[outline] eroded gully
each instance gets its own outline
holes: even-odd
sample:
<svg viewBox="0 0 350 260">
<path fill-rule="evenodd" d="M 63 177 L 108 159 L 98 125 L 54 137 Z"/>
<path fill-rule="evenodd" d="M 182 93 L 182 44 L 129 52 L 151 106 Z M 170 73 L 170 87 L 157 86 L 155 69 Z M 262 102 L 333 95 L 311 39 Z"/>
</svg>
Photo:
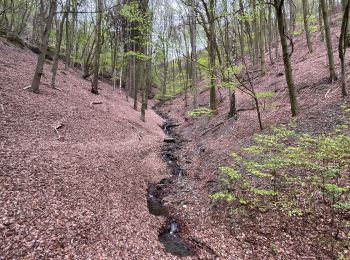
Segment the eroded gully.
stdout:
<svg viewBox="0 0 350 260">
<path fill-rule="evenodd" d="M 166 162 L 171 173 L 169 177 L 163 179 L 157 183 L 150 184 L 147 190 L 147 203 L 150 214 L 164 218 L 163 226 L 159 227 L 159 232 L 158 239 L 163 245 L 165 251 L 173 255 L 182 257 L 187 256 L 194 255 L 194 251 L 183 233 L 182 230 L 181 220 L 175 217 L 170 213 L 170 209 L 164 205 L 164 199 L 169 191 L 171 191 L 174 187 L 174 183 L 180 178 L 184 178 L 186 174 L 185 173 L 178 163 L 178 158 L 176 154 L 176 151 L 181 149 L 182 145 L 181 137 L 176 134 L 175 129 L 178 125 L 165 114 L 155 107 L 154 108 L 155 111 L 166 120 L 162 127 L 166 135 L 166 137 L 162 146 L 162 159 Z"/>
</svg>

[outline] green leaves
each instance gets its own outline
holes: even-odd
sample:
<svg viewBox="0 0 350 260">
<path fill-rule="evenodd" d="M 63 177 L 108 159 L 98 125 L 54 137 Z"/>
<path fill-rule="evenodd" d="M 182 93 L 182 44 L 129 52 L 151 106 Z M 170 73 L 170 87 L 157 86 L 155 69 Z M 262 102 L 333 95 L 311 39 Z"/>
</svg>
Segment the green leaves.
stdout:
<svg viewBox="0 0 350 260">
<path fill-rule="evenodd" d="M 230 181 L 234 181 L 239 179 L 242 178 L 242 175 L 236 170 L 230 167 L 220 167 L 221 172 L 225 174 L 229 179 Z"/>
<path fill-rule="evenodd" d="M 230 203 L 231 202 L 235 201 L 236 199 L 236 198 L 233 194 L 228 192 L 229 191 L 224 191 L 226 192 L 218 192 L 214 193 L 209 196 L 211 199 L 218 200 L 224 200 Z"/>
<path fill-rule="evenodd" d="M 291 217 L 301 217 L 303 214 L 301 210 L 299 209 L 292 209 L 288 211 L 288 216 Z"/>
<path fill-rule="evenodd" d="M 256 93 L 256 97 L 261 98 L 274 97 L 275 95 L 275 93 L 271 91 L 261 91 L 263 92 L 258 92 Z"/>
<path fill-rule="evenodd" d="M 348 191 L 348 188 L 338 186 L 338 185 L 333 183 L 329 183 L 324 185 L 325 190 L 330 193 L 335 195 L 339 195 Z"/>
<path fill-rule="evenodd" d="M 260 210 L 279 209 L 289 217 L 302 217 L 306 211 L 309 215 L 314 211 L 316 217 L 318 211 L 328 207 L 328 209 L 324 214 L 331 212 L 340 212 L 350 210 L 350 204 L 348 200 L 350 189 L 348 170 L 350 166 L 350 140 L 348 127 L 338 126 L 330 133 L 317 135 L 301 134 L 294 130 L 297 126 L 294 121 L 289 127 L 284 125 L 272 127 L 270 133 L 256 135 L 253 144 L 243 148 L 238 152 L 231 153 L 233 162 L 231 166 L 221 166 L 220 170 L 224 177 L 227 191 L 212 195 L 218 199 L 223 199 L 230 202 L 237 201 L 234 207 L 248 210 L 252 208 Z M 260 96 L 270 96 L 267 92 Z M 323 206 L 319 207 L 321 200 Z"/>
<path fill-rule="evenodd" d="M 268 196 L 274 196 L 278 195 L 278 192 L 276 192 L 272 190 L 262 189 L 254 188 L 250 190 L 252 191 L 251 192 L 257 195 Z"/>
<path fill-rule="evenodd" d="M 350 202 L 343 202 L 345 203 L 340 202 L 338 203 L 337 203 L 331 206 L 334 208 L 340 210 L 344 210 L 349 211 L 350 209 Z"/>
<path fill-rule="evenodd" d="M 214 115 L 215 115 L 215 110 L 212 110 L 208 108 L 202 108 L 204 107 L 195 109 L 188 113 L 189 116 L 194 117 L 204 117 L 208 116 L 210 117 Z"/>
</svg>

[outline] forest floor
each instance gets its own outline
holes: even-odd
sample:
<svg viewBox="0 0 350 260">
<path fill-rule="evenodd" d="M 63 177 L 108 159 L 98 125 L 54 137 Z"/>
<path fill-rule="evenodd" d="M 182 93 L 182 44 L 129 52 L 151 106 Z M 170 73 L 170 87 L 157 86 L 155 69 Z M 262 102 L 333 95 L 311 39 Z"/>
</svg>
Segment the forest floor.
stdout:
<svg viewBox="0 0 350 260">
<path fill-rule="evenodd" d="M 185 107 L 184 95 L 180 94 L 173 100 L 165 102 L 161 107 L 161 112 L 167 115 L 178 123 L 177 134 L 183 137 L 183 148 L 178 151 L 179 164 L 187 174 L 174 188 L 174 192 L 166 197 L 167 203 L 171 205 L 172 213 L 184 222 L 189 237 L 195 236 L 212 249 L 211 255 L 207 250 L 197 251 L 198 257 L 205 259 L 333 259 L 332 246 L 322 230 L 321 224 L 315 228 L 303 221 L 290 219 L 283 219 L 272 212 L 256 218 L 248 218 L 240 223 L 230 218 L 230 208 L 212 202 L 208 195 L 221 190 L 222 183 L 218 167 L 231 165 L 232 161 L 231 152 L 238 151 L 240 147 L 250 143 L 254 134 L 261 133 L 255 110 L 249 109 L 254 107 L 253 100 L 239 91 L 236 92 L 238 110 L 245 110 L 238 113 L 238 119 L 227 119 L 229 104 L 228 90 L 221 88 L 222 100 L 218 105 L 218 114 L 211 118 L 207 117 L 195 118 L 189 116 L 188 112 L 192 110 L 192 97 L 188 99 L 189 107 Z M 298 96 L 299 114 L 297 118 L 299 133 L 327 133 L 339 124 L 344 123 L 342 117 L 344 113 L 343 104 L 350 106 L 350 99 L 341 97 L 339 82 L 328 83 L 329 72 L 325 42 L 321 42 L 320 33 L 314 33 L 312 37 L 314 52 L 309 54 L 304 34 L 294 37 L 294 51 L 292 55 L 293 73 Z M 258 67 L 248 67 L 253 72 L 251 76 L 257 92 L 270 91 L 275 93 L 274 97 L 267 98 L 261 103 L 264 132 L 268 132 L 270 126 L 291 121 L 291 114 L 282 58 L 281 57 L 272 64 L 266 52 L 267 74 L 261 77 Z M 337 72 L 340 73 L 337 46 L 339 37 L 340 17 L 334 17 L 333 21 L 332 36 Z M 198 98 L 200 107 L 209 107 L 209 89 L 203 88 Z M 350 260 L 350 242 L 348 237 L 342 250 Z M 346 61 L 346 71 L 350 74 L 350 58 L 348 50 Z M 208 82 L 203 81 L 200 85 L 208 87 Z"/>
<path fill-rule="evenodd" d="M 62 63 L 58 72 L 57 85 L 62 91 L 54 90 L 49 86 L 51 75 L 49 60 L 45 65 L 45 69 L 39 94 L 35 94 L 22 89 L 31 84 L 37 56 L 27 49 L 22 49 L 3 39 L 0 42 L 0 216 L 0 259 L 160 259 L 168 257 L 158 239 L 158 230 L 164 220 L 149 214 L 146 201 L 148 185 L 159 180 L 168 174 L 166 167 L 160 156 L 160 149 L 164 134 L 161 127 L 164 121 L 151 110 L 147 111 L 147 120 L 144 124 L 140 119 L 140 112 L 133 110 L 131 103 L 126 102 L 124 97 L 105 83 L 99 83 L 100 95 L 96 96 L 90 93 L 91 82 L 82 79 L 79 71 L 72 69 L 64 72 Z M 57 134 L 54 128 L 62 124 Z"/>
<path fill-rule="evenodd" d="M 82 79 L 79 71 L 72 69 L 64 72 L 62 63 L 58 72 L 57 86 L 61 91 L 51 89 L 49 85 L 51 74 L 49 60 L 45 66 L 40 94 L 35 94 L 22 89 L 31 83 L 37 56 L 27 49 L 22 49 L 4 40 L 0 41 L 0 259 L 41 259 L 45 258 L 90 259 L 174 259 L 178 258 L 166 252 L 158 239 L 159 230 L 164 224 L 164 219 L 150 214 L 147 207 L 147 189 L 150 184 L 159 182 L 170 174 L 161 156 L 164 133 L 160 127 L 164 121 L 151 109 L 147 111 L 146 123 L 141 123 L 139 111 L 135 111 L 125 98 L 105 83 L 100 83 L 100 96 L 90 94 L 90 82 Z M 269 215 L 267 219 L 248 219 L 246 223 L 232 225 L 225 213 L 226 208 L 219 208 L 209 200 L 209 195 L 220 188 L 220 175 L 217 167 L 230 164 L 230 153 L 250 141 L 254 133 L 260 132 L 254 110 L 239 111 L 238 120 L 226 118 L 230 101 L 226 98 L 218 105 L 218 115 L 213 118 L 190 118 L 187 113 L 192 107 L 185 108 L 183 96 L 179 95 L 175 99 L 157 107 L 162 113 L 180 124 L 175 130 L 181 138 L 182 147 L 175 152 L 180 166 L 186 172 L 186 176 L 176 179 L 164 199 L 171 216 L 179 220 L 182 237 L 195 241 L 194 254 L 183 259 L 330 259 L 329 247 L 315 239 L 319 234 L 298 222 L 279 220 L 277 216 Z M 295 48 L 292 58 L 300 111 L 298 118 L 299 126 L 303 132 L 327 132 L 340 121 L 341 104 L 350 100 L 341 98 L 338 82 L 328 84 L 327 58 L 325 46 L 316 32 L 313 37 L 315 51 L 309 55 L 303 35 L 295 38 Z M 262 77 L 256 71 L 254 83 L 259 91 L 274 91 L 276 95 L 267 99 L 262 114 L 263 124 L 266 129 L 273 124 L 287 122 L 291 119 L 287 93 L 281 57 L 275 64 L 269 64 L 267 55 L 268 73 Z M 237 92 L 238 109 L 250 108 L 254 105 L 249 98 Z M 202 90 L 199 99 L 200 105 L 207 106 L 210 92 Z M 338 32 L 334 29 L 332 43 L 336 46 Z M 221 89 L 223 97 L 227 96 L 227 90 Z"/>
</svg>

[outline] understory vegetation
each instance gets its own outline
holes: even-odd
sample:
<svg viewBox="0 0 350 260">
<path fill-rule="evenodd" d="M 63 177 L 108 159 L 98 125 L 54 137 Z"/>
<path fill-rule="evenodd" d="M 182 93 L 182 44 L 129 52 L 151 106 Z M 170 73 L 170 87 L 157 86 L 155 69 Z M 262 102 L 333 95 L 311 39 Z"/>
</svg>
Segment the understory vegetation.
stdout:
<svg viewBox="0 0 350 260">
<path fill-rule="evenodd" d="M 220 170 L 223 176 L 223 183 L 226 189 L 209 195 L 212 199 L 225 201 L 230 209 L 230 213 L 234 219 L 244 218 L 251 215 L 262 214 L 271 211 L 284 217 L 287 221 L 291 218 L 302 219 L 315 225 L 326 226 L 326 231 L 329 236 L 326 240 L 332 244 L 333 253 L 341 259 L 342 253 L 349 246 L 350 232 L 350 174 L 350 107 L 345 104 L 343 106 L 342 124 L 336 125 L 330 133 L 318 134 L 301 133 L 298 129 L 298 124 L 296 120 L 289 124 L 272 127 L 268 133 L 256 134 L 253 140 L 253 144 L 243 147 L 240 151 L 232 153 L 232 164 L 228 166 L 221 166 Z"/>
</svg>

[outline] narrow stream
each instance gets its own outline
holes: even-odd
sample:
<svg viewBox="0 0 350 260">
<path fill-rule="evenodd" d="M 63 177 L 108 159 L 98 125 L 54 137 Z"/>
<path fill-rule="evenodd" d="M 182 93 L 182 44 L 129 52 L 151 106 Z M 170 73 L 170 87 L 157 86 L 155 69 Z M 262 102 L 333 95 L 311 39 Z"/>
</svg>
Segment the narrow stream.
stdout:
<svg viewBox="0 0 350 260">
<path fill-rule="evenodd" d="M 178 160 L 175 154 L 175 151 L 181 148 L 180 142 L 178 137 L 175 133 L 174 128 L 179 125 L 174 124 L 171 120 L 167 120 L 162 127 L 167 136 L 164 140 L 164 144 L 162 148 L 162 158 L 167 164 L 171 171 L 171 176 L 163 179 L 158 183 L 149 185 L 147 192 L 147 203 L 150 214 L 157 216 L 161 216 L 165 218 L 165 224 L 160 228 L 160 232 L 158 238 L 159 240 L 164 246 L 165 251 L 180 257 L 188 256 L 193 254 L 190 244 L 185 241 L 181 236 L 181 226 L 178 220 L 170 216 L 168 208 L 164 204 L 163 199 L 165 195 L 165 190 L 170 190 L 176 179 L 185 176 L 185 173 L 178 164 Z M 164 119 L 166 116 L 157 111 Z"/>
</svg>

